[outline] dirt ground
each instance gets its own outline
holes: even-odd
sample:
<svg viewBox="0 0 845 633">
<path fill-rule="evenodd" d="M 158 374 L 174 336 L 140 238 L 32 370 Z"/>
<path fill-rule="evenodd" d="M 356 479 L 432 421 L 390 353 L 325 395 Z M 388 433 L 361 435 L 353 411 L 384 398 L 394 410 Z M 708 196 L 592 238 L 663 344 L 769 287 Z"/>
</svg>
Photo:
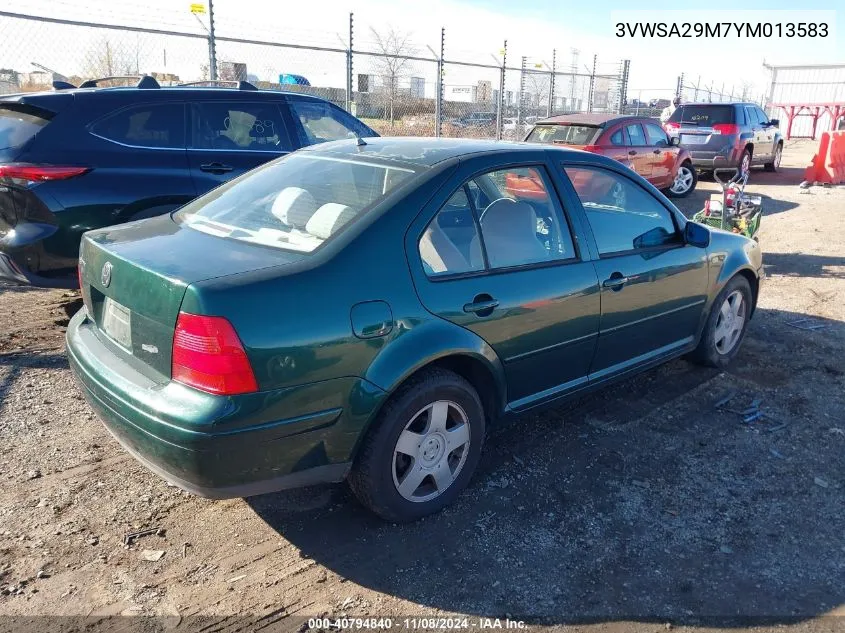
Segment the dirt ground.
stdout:
<svg viewBox="0 0 845 633">
<path fill-rule="evenodd" d="M 761 238 L 768 277 L 741 353 L 727 373 L 707 370 L 679 360 L 576 403 L 492 429 L 479 470 L 466 493 L 447 511 L 412 525 L 396 526 L 376 520 L 358 505 L 343 484 L 220 502 L 199 499 L 170 486 L 132 460 L 105 431 L 73 385 L 63 350 L 64 325 L 79 303 L 75 293 L 0 287 L 0 616 L 0 631 L 91 628 L 111 614 L 171 616 L 121 621 L 120 630 L 306 630 L 308 616 L 381 616 L 403 624 L 406 617 L 458 614 L 477 629 L 480 617 L 510 617 L 572 630 L 659 631 L 671 627 L 845 630 L 845 222 L 845 187 L 797 189 L 812 146 L 805 142 L 789 142 L 780 174 L 753 172 L 749 191 L 765 197 Z M 713 406 L 728 391 L 738 392 L 727 407 L 739 412 L 757 399 L 765 417 L 745 424 L 741 415 Z M 681 208 L 691 214 L 717 186 L 705 180 Z M 124 545 L 124 534 L 147 528 L 162 530 Z M 789 324 L 807 318 L 820 329 L 804 330 Z"/>
</svg>

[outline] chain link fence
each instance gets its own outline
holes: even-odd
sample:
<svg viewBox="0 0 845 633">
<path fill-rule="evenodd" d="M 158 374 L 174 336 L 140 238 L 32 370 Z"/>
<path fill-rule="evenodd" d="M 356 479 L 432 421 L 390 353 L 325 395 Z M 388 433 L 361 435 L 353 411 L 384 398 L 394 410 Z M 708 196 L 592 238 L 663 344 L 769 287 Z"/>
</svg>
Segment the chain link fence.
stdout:
<svg viewBox="0 0 845 633">
<path fill-rule="evenodd" d="M 353 113 L 382 135 L 436 136 L 521 139 L 536 120 L 555 114 L 578 112 L 619 112 L 625 102 L 625 63 L 590 58 L 579 62 L 578 51 L 570 51 L 570 59 L 564 64 L 555 50 L 539 58 L 509 54 L 506 40 L 498 51 L 450 49 L 447 29 L 443 29 L 435 45 L 416 43 L 407 33 L 393 28 L 360 28 L 349 14 L 348 29 L 341 32 L 273 29 L 229 20 L 214 21 L 211 15 L 167 14 L 157 23 L 174 29 L 156 28 L 136 15 L 132 25 L 86 22 L 51 16 L 0 11 L 0 94 L 51 89 L 54 80 L 78 85 L 91 78 L 120 77 L 97 85 L 134 84 L 140 75 L 153 75 L 163 86 L 206 81 L 250 81 L 260 88 L 299 91 L 322 97 Z"/>
</svg>

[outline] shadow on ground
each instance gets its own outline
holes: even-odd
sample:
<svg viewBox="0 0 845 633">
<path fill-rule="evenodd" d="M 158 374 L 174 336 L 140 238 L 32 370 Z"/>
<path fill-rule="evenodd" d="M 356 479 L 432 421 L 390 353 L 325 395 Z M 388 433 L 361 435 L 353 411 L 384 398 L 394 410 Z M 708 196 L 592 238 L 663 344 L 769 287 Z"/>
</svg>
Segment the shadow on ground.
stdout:
<svg viewBox="0 0 845 633">
<path fill-rule="evenodd" d="M 480 470 L 456 504 L 440 514 L 410 525 L 386 525 L 361 508 L 343 486 L 326 486 L 247 499 L 256 514 L 309 557 L 341 576 L 371 589 L 448 612 L 521 617 L 536 621 L 565 623 L 630 620 L 735 626 L 755 622 L 789 622 L 825 614 L 845 603 L 845 518 L 842 514 L 843 439 L 828 432 L 828 427 L 845 427 L 834 402 L 830 411 L 812 409 L 836 388 L 842 393 L 842 322 L 817 320 L 824 328 L 810 333 L 785 325 L 805 315 L 759 309 L 743 348 L 728 374 L 677 360 L 571 405 L 532 415 L 490 432 Z M 714 401 L 731 389 L 737 393 L 729 406 L 742 408 L 758 397 L 767 417 L 746 425 L 738 414 L 715 410 Z M 830 371 L 805 361 L 817 353 L 836 365 Z M 811 355 L 793 353 L 800 347 Z"/>
<path fill-rule="evenodd" d="M 764 257 L 765 270 L 768 275 L 781 275 L 788 276 L 845 279 L 845 256 L 838 257 L 814 255 L 798 253 L 766 253 Z"/>
</svg>

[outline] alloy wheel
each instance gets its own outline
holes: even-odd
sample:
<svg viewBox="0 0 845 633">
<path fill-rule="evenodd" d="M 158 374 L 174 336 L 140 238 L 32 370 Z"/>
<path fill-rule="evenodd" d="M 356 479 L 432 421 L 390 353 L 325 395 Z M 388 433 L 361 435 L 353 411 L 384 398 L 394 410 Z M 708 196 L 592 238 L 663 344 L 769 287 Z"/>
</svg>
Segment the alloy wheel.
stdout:
<svg viewBox="0 0 845 633">
<path fill-rule="evenodd" d="M 681 166 L 678 170 L 676 177 L 670 191 L 676 194 L 684 194 L 689 190 L 693 183 L 693 174 L 690 168 L 686 166 Z"/>
<path fill-rule="evenodd" d="M 470 427 L 467 415 L 462 407 L 453 401 L 439 400 L 428 405 L 413 415 L 399 436 L 394 449 L 392 468 L 393 481 L 397 491 L 405 499 L 412 502 L 426 502 L 440 496 L 457 478 L 467 459 L 470 442 Z"/>
<path fill-rule="evenodd" d="M 780 165 L 782 158 L 782 146 L 778 144 L 774 158 L 773 163 L 775 168 L 777 169 Z"/>
<path fill-rule="evenodd" d="M 721 306 L 715 328 L 714 339 L 716 350 L 723 355 L 730 353 L 738 342 L 744 327 L 746 318 L 746 303 L 741 291 L 735 290 L 725 300 Z"/>
<path fill-rule="evenodd" d="M 740 168 L 740 175 L 743 175 L 749 172 L 751 165 L 751 155 L 747 152 L 743 154 L 741 163 Z"/>
</svg>

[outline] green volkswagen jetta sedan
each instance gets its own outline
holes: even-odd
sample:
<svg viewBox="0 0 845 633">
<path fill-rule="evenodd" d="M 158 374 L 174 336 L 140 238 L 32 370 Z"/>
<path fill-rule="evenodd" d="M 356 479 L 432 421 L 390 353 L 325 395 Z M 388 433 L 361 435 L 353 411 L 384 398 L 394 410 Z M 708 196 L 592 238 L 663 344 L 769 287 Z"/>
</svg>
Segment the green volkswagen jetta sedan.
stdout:
<svg viewBox="0 0 845 633">
<path fill-rule="evenodd" d="M 736 355 L 757 300 L 763 262 L 757 242 L 687 221 L 660 192 L 625 167 L 598 155 L 555 147 L 469 140 L 376 138 L 325 143 L 264 165 L 202 196 L 173 214 L 85 233 L 81 248 L 80 281 L 85 305 L 71 321 L 66 338 L 71 365 L 89 402 L 123 446 L 153 471 L 184 489 L 212 498 L 245 496 L 320 482 L 348 481 L 361 502 L 389 521 L 411 520 L 436 511 L 453 501 L 472 478 L 490 423 L 596 388 L 683 354 L 710 365 L 723 366 Z"/>
</svg>

